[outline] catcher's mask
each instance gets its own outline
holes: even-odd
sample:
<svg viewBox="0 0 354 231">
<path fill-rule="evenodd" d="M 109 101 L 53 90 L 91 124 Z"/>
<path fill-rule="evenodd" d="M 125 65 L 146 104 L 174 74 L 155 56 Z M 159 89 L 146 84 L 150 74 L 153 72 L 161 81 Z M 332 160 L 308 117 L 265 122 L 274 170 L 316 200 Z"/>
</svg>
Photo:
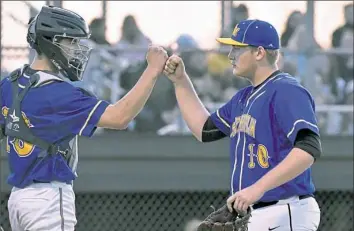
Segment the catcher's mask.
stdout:
<svg viewBox="0 0 354 231">
<path fill-rule="evenodd" d="M 88 26 L 83 18 L 77 14 L 71 11 L 57 7 L 43 6 L 39 14 L 29 21 L 29 27 L 27 36 L 27 40 L 31 48 L 35 49 L 40 54 L 44 54 L 61 73 L 72 81 L 76 81 L 81 80 L 88 61 L 91 49 L 89 46 L 82 44 L 83 40 L 88 39 L 90 35 Z"/>
</svg>

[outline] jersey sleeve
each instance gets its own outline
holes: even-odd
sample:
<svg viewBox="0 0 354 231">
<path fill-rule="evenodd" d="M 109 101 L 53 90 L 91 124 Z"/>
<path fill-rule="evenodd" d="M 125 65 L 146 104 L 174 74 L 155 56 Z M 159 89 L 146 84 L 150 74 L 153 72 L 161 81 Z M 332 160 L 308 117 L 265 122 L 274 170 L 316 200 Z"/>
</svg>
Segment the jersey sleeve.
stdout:
<svg viewBox="0 0 354 231">
<path fill-rule="evenodd" d="M 213 113 L 210 116 L 215 126 L 226 135 L 229 136 L 230 134 L 230 130 L 232 122 L 231 120 L 232 102 L 234 100 L 231 100 L 218 109 Z"/>
<path fill-rule="evenodd" d="M 275 115 L 278 122 L 282 131 L 284 132 L 291 143 L 294 144 L 298 132 L 302 129 L 309 129 L 320 136 L 315 112 L 315 104 L 313 99 L 309 92 L 304 88 L 300 86 L 294 85 L 287 85 L 285 86 L 281 86 L 276 92 L 274 99 L 274 105 Z"/>
<path fill-rule="evenodd" d="M 98 99 L 94 96 L 88 94 L 80 88 L 70 87 L 70 90 L 57 99 L 59 101 L 53 103 L 52 107 L 55 112 L 54 114 L 57 122 L 62 133 L 91 137 L 96 129 L 101 116 L 109 104 L 108 102 Z"/>
</svg>

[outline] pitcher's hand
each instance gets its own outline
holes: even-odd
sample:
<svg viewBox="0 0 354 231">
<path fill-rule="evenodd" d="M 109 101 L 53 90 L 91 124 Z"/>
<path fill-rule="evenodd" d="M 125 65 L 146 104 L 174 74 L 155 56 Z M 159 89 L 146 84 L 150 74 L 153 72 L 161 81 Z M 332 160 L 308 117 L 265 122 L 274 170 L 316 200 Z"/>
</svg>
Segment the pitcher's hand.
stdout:
<svg viewBox="0 0 354 231">
<path fill-rule="evenodd" d="M 167 61 L 164 68 L 164 72 L 163 72 L 173 83 L 177 83 L 185 78 L 186 78 L 185 66 L 183 61 L 180 57 L 176 55 L 172 55 Z"/>
</svg>

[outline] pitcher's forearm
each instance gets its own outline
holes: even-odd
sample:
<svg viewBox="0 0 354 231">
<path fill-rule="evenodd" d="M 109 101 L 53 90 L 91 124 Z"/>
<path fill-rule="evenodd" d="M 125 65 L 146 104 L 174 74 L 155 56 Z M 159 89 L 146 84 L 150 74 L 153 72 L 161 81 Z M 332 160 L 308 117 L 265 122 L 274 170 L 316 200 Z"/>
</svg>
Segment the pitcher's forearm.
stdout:
<svg viewBox="0 0 354 231">
<path fill-rule="evenodd" d="M 183 117 L 194 136 L 200 141 L 202 137 L 202 130 L 205 123 L 210 114 L 202 103 L 197 94 L 188 76 L 187 76 L 177 83 L 174 83 L 175 87 L 175 92 L 179 107 Z"/>
<path fill-rule="evenodd" d="M 298 148 L 294 148 L 284 160 L 278 164 L 275 168 L 270 171 L 265 175 L 258 181 L 256 183 L 258 187 L 262 188 L 264 192 L 266 192 L 275 188 L 293 179 L 302 173 L 307 169 L 311 167 L 314 162 L 314 158 L 308 153 Z"/>
</svg>

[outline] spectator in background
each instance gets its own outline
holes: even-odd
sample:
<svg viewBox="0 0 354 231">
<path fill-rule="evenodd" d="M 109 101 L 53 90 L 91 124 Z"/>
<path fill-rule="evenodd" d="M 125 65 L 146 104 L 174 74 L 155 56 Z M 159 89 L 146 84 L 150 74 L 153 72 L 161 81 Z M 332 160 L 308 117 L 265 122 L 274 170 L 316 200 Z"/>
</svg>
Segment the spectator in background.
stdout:
<svg viewBox="0 0 354 231">
<path fill-rule="evenodd" d="M 179 53 L 181 57 L 185 60 L 185 67 L 189 74 L 192 81 L 195 86 L 201 100 L 205 103 L 218 101 L 222 93 L 220 83 L 217 79 L 212 77 L 208 72 L 208 68 L 207 55 L 205 51 L 201 50 L 198 44 L 195 39 L 191 36 L 187 34 L 183 34 L 179 36 L 174 44 L 172 44 L 172 49 Z"/>
<path fill-rule="evenodd" d="M 303 23 L 303 21 L 304 15 L 299 11 L 293 11 L 287 19 L 285 29 L 281 36 L 281 46 L 284 48 L 288 46 L 288 43 L 290 39 L 293 35 L 297 27 Z"/>
<path fill-rule="evenodd" d="M 281 36 L 281 44 L 282 48 L 288 48 L 288 50 L 282 51 L 281 56 L 279 60 L 279 67 L 281 70 L 299 78 L 302 74 L 303 69 L 301 68 L 304 64 L 305 60 L 302 54 L 287 53 L 287 51 L 295 52 L 300 51 L 298 48 L 303 41 L 301 41 L 301 36 L 303 35 L 305 27 L 303 25 L 304 20 L 304 15 L 299 11 L 293 11 L 288 17 L 286 22 L 285 29 Z"/>
<path fill-rule="evenodd" d="M 105 24 L 105 20 L 102 18 L 96 18 L 92 20 L 89 26 L 91 33 L 90 39 L 97 44 L 102 45 L 110 45 L 108 41 L 106 40 L 105 31 L 106 26 Z"/>
<path fill-rule="evenodd" d="M 199 45 L 193 37 L 187 34 L 181 34 L 171 46 L 174 53 L 178 53 L 183 59 L 185 63 L 185 68 L 188 72 L 190 76 L 191 80 L 196 87 L 196 90 L 200 98 L 205 104 L 209 105 L 215 102 L 219 102 L 222 95 L 221 83 L 215 78 L 208 73 L 208 65 L 206 53 L 200 49 Z M 161 135 L 172 134 L 191 133 L 182 117 L 178 108 L 177 103 L 175 108 L 169 111 L 165 111 L 163 114 L 164 121 L 169 125 L 161 128 L 157 133 Z M 174 90 L 172 90 L 172 91 L 174 95 Z"/>
<path fill-rule="evenodd" d="M 297 75 L 297 68 L 296 63 L 292 62 L 286 61 L 284 57 L 284 54 L 281 50 L 278 61 L 278 66 L 281 71 L 288 73 L 293 76 L 296 77 Z"/>
<path fill-rule="evenodd" d="M 353 15 L 353 3 L 349 4 L 344 7 L 344 11 L 345 23 L 334 31 L 332 35 L 332 46 L 334 47 L 338 47 L 340 46 L 342 37 L 344 32 L 347 31 L 353 33 L 354 28 Z"/>
<path fill-rule="evenodd" d="M 232 30 L 236 25 L 237 24 L 241 21 L 245 20 L 249 18 L 249 12 L 247 6 L 243 4 L 241 4 L 236 7 L 233 7 L 232 12 L 232 16 L 233 18 L 231 28 L 232 26 L 232 29 L 227 31 L 232 31 Z"/>
<path fill-rule="evenodd" d="M 332 61 L 331 56 L 324 53 L 316 53 L 308 59 L 308 64 L 311 68 L 311 76 L 308 78 L 313 78 L 315 83 L 311 88 L 314 95 L 314 99 L 318 105 L 325 104 L 337 104 L 341 97 L 338 93 L 340 92 L 344 92 L 345 82 L 340 78 L 339 78 L 333 70 L 332 65 L 333 59 Z"/>
<path fill-rule="evenodd" d="M 341 26 L 333 32 L 332 37 L 332 44 L 333 48 L 337 48 L 342 49 L 349 52 L 351 54 L 340 54 L 336 55 L 336 60 L 338 67 L 339 75 L 347 82 L 353 80 L 353 36 L 354 32 L 353 13 L 353 5 L 352 3 L 345 6 L 344 9 L 345 24 Z"/>
<path fill-rule="evenodd" d="M 339 74 L 346 82 L 347 83 L 353 79 L 353 50 L 354 35 L 353 31 L 351 31 L 347 30 L 342 33 L 340 44 L 338 48 L 348 53 L 336 55 L 337 56 L 337 60 L 339 72 Z"/>
<path fill-rule="evenodd" d="M 290 66 L 295 65 L 297 72 L 295 77 L 298 77 L 304 86 L 310 90 L 310 92 L 314 94 L 315 88 L 315 78 L 310 77 L 314 74 L 315 70 L 308 70 L 313 68 L 308 64 L 312 54 L 312 51 L 321 49 L 321 47 L 314 37 L 309 37 L 309 33 L 307 33 L 307 29 L 305 23 L 303 22 L 297 26 L 294 31 L 288 42 L 286 51 L 291 53 L 285 53 L 284 58 L 284 62 L 291 62 Z"/>
<path fill-rule="evenodd" d="M 295 27 L 293 32 L 289 38 L 289 39 L 286 46 L 289 50 L 303 52 L 307 52 L 312 50 L 313 49 L 321 49 L 321 47 L 314 37 L 308 37 L 309 33 L 307 33 L 307 28 L 304 20 L 299 20 L 300 23 Z"/>
<path fill-rule="evenodd" d="M 342 126 L 341 131 L 342 131 L 344 135 L 353 135 L 353 129 L 354 125 L 353 120 L 353 113 L 349 112 L 344 114 L 342 120 Z M 353 80 L 351 80 L 347 85 L 345 91 L 345 99 L 344 104 L 353 106 L 354 96 Z"/>
<path fill-rule="evenodd" d="M 177 103 L 174 92 L 173 86 L 169 80 L 165 77 L 161 77 L 157 79 L 154 89 L 152 91 L 150 96 L 141 112 L 137 115 L 133 122 L 129 125 L 128 129 L 138 132 L 156 132 L 157 130 L 171 122 L 170 120 L 165 118 L 168 113 L 175 110 Z M 120 86 L 125 90 L 124 94 L 128 92 L 137 82 L 147 66 L 147 62 L 142 62 L 140 63 L 129 67 L 121 73 L 120 80 Z"/>
<path fill-rule="evenodd" d="M 346 93 L 346 84 L 344 80 L 339 77 L 335 61 L 335 57 L 333 55 L 324 53 L 315 53 L 308 59 L 308 63 L 310 74 L 307 78 L 313 80 L 314 80 L 313 85 L 308 87 L 308 88 L 314 97 L 314 99 L 318 105 L 328 105 L 343 104 L 343 99 L 345 99 Z M 342 113 L 337 111 L 329 110 L 324 111 L 318 111 L 317 116 L 318 121 L 318 125 L 322 131 L 326 134 L 331 135 L 337 135 L 343 133 L 343 127 L 342 129 L 343 120 L 346 120 L 346 116 Z"/>
<path fill-rule="evenodd" d="M 230 66 L 230 62 L 228 58 L 229 48 L 229 47 L 223 44 L 218 43 L 217 45 L 219 48 L 219 50 L 215 52 L 210 52 L 207 57 L 208 63 L 208 72 L 215 76 L 220 76 L 220 77 L 224 75 L 228 69 L 232 69 Z M 228 37 L 231 35 L 226 31 L 222 31 L 220 35 L 220 37 Z"/>
<path fill-rule="evenodd" d="M 145 62 L 145 55 L 147 51 L 149 44 L 151 44 L 151 40 L 146 36 L 142 32 L 140 28 L 139 28 L 135 19 L 133 15 L 129 15 L 124 18 L 123 23 L 121 29 L 121 37 L 119 41 L 115 45 L 116 50 L 117 48 L 117 53 L 119 57 L 125 59 L 129 64 L 134 65 L 141 62 Z"/>
<path fill-rule="evenodd" d="M 106 40 L 105 31 L 105 20 L 102 18 L 96 18 L 91 21 L 89 26 L 91 33 L 90 40 L 85 41 L 89 47 L 92 47 L 91 54 L 84 73 L 84 81 L 80 82 L 74 84 L 85 88 L 93 93 L 97 96 L 109 102 L 115 102 L 119 99 L 122 92 L 118 82 L 119 75 L 118 74 L 119 71 L 124 68 L 114 55 L 107 48 L 111 47 L 111 44 Z M 98 128 L 101 130 L 103 128 Z"/>
</svg>

